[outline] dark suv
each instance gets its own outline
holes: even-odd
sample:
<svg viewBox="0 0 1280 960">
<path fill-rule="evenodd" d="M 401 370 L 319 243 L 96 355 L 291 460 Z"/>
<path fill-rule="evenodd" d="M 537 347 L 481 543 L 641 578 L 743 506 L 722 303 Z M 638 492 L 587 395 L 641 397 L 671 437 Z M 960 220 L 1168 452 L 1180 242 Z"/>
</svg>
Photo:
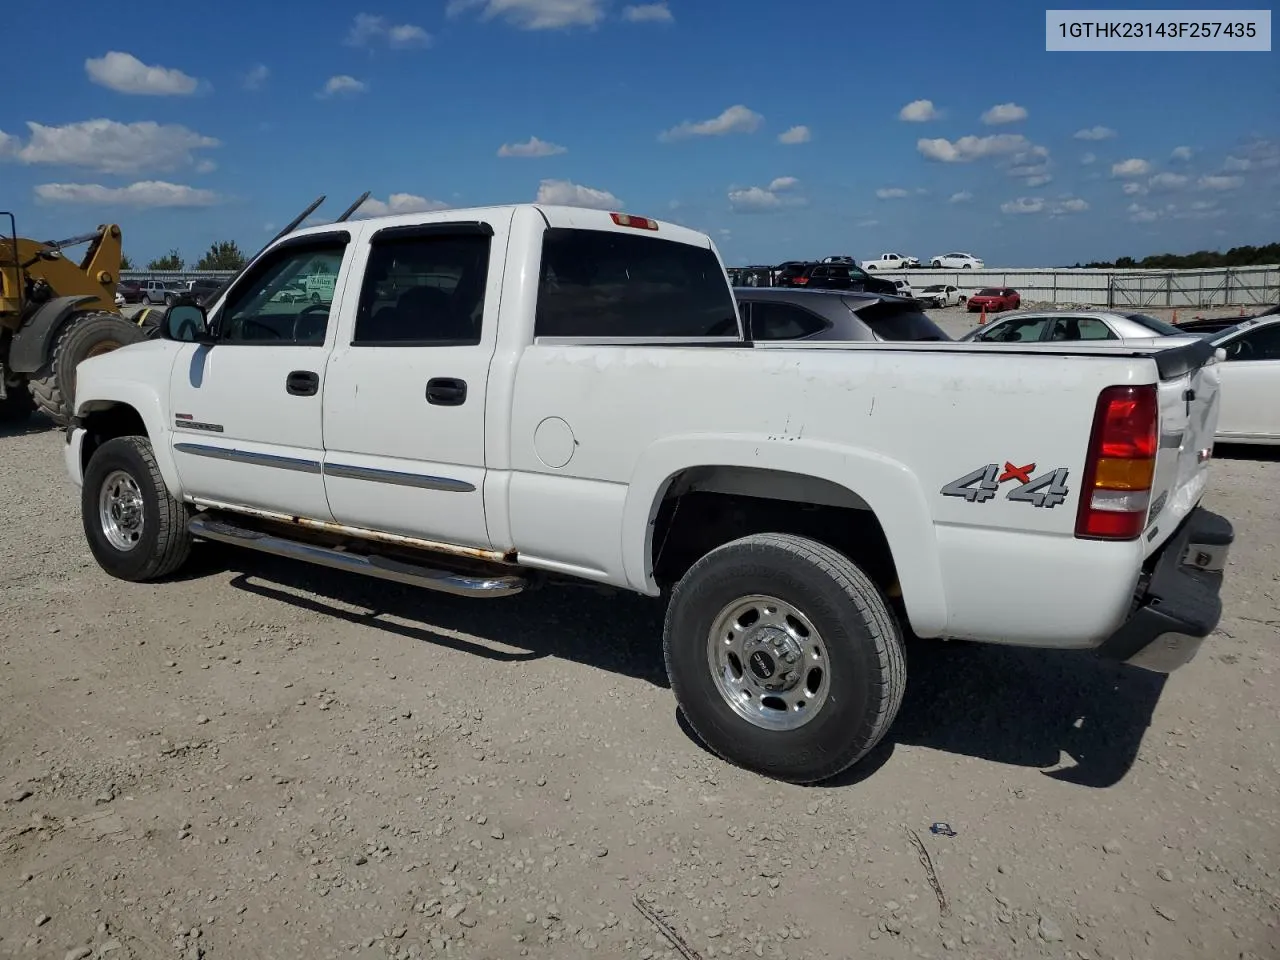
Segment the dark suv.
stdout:
<svg viewBox="0 0 1280 960">
<path fill-rule="evenodd" d="M 794 278 L 790 285 L 807 289 L 822 289 L 847 290 L 899 295 L 897 287 L 889 280 L 873 277 L 856 265 L 840 263 L 818 263 L 807 265 L 804 271 Z"/>
</svg>

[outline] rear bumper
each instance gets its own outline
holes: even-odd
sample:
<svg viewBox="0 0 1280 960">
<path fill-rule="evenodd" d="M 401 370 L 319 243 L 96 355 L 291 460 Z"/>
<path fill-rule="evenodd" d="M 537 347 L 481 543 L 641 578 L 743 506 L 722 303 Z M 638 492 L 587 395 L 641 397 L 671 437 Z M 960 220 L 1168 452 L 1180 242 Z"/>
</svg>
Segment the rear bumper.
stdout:
<svg viewBox="0 0 1280 960">
<path fill-rule="evenodd" d="M 1214 631 L 1222 615 L 1221 590 L 1228 553 L 1235 535 L 1230 521 L 1201 507 L 1196 507 L 1169 541 L 1155 554 L 1134 609 L 1125 623 L 1096 649 L 1099 656 L 1166 674 L 1191 661 L 1205 638 Z"/>
</svg>

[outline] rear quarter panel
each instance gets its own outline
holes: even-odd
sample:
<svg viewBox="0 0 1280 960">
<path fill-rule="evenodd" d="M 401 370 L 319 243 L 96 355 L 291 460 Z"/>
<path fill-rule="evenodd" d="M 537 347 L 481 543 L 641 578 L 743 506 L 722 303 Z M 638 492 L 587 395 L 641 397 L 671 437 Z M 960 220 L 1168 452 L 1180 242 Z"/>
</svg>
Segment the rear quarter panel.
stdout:
<svg viewBox="0 0 1280 960">
<path fill-rule="evenodd" d="M 1124 614 L 1141 564 L 1141 546 L 1074 540 L 1074 521 L 1094 405 L 1103 386 L 1155 377 L 1151 362 L 1117 357 L 1073 357 L 1031 352 L 1017 357 L 979 344 L 704 347 L 534 345 L 524 350 L 515 375 L 510 437 L 510 513 L 513 542 L 520 551 L 603 580 L 654 593 L 648 571 L 649 521 L 671 475 L 689 466 L 729 463 L 831 477 L 875 511 L 890 540 L 912 626 L 919 634 L 1058 646 L 1087 646 L 1102 640 Z M 978 499 L 942 495 L 944 486 L 994 469 L 995 495 Z M 1060 502 L 1008 498 L 1012 492 L 1056 473 L 1066 491 Z M 554 467 L 546 460 L 551 436 L 562 437 L 567 462 Z"/>
</svg>

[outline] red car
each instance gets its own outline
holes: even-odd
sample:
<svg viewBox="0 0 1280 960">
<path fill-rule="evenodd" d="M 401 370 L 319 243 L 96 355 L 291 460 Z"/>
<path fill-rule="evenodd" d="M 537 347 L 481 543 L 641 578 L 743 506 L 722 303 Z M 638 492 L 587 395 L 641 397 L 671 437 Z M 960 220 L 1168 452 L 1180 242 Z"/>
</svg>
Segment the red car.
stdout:
<svg viewBox="0 0 1280 960">
<path fill-rule="evenodd" d="M 1017 309 L 1020 305 L 1020 294 L 1012 288 L 998 288 L 993 287 L 982 289 L 975 294 L 970 296 L 967 302 L 967 312 L 977 312 L 985 308 L 987 312 L 999 312 Z"/>
</svg>

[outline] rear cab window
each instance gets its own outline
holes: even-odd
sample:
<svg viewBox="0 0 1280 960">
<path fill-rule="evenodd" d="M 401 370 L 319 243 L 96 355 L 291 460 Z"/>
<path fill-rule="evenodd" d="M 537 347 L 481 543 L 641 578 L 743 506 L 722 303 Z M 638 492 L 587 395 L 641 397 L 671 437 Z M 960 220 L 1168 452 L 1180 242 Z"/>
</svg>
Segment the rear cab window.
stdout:
<svg viewBox="0 0 1280 960">
<path fill-rule="evenodd" d="M 604 230 L 552 227 L 544 232 L 534 336 L 543 337 L 638 338 L 703 339 L 721 337 L 740 338 L 734 298 L 724 270 L 712 249 L 669 239 Z"/>
</svg>

